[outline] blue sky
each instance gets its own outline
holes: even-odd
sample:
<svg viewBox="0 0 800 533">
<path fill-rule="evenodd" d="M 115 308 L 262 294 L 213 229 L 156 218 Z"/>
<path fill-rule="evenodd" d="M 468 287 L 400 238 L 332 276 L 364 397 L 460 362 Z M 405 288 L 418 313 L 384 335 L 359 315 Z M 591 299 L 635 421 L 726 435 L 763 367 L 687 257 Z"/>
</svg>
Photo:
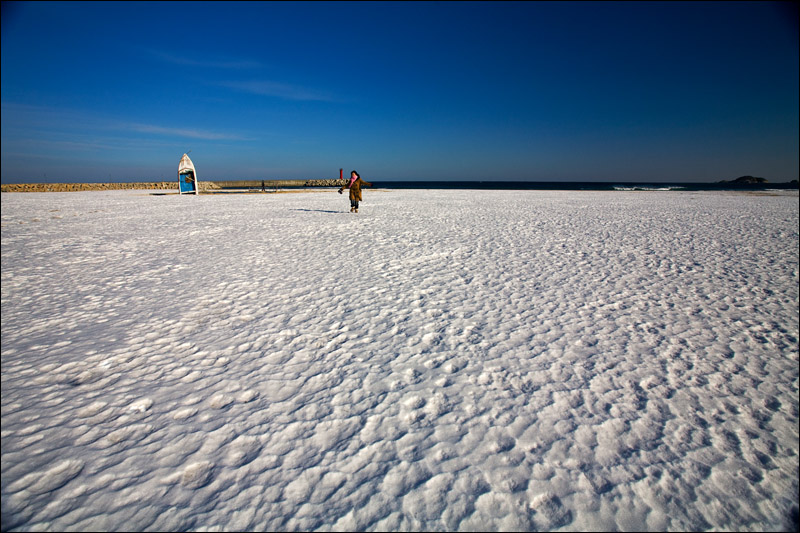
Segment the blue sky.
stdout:
<svg viewBox="0 0 800 533">
<path fill-rule="evenodd" d="M 761 2 L 432 2 L 174 2 L 2 2 L 2 182 L 148 181 L 175 180 L 180 156 L 189 149 L 200 179 L 292 179 L 338 177 L 338 168 L 357 169 L 368 180 L 477 180 L 707 182 L 754 174 L 775 183 L 798 178 L 798 36 L 796 4 Z"/>
</svg>

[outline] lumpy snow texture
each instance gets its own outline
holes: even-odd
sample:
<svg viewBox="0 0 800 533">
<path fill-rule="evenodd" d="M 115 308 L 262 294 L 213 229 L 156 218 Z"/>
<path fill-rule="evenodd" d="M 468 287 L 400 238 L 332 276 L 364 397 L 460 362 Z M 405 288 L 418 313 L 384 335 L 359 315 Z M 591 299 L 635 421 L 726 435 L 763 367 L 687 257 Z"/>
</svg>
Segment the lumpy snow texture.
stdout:
<svg viewBox="0 0 800 533">
<path fill-rule="evenodd" d="M 329 190 L 279 194 L 156 195 L 140 191 L 2 194 L 2 530 L 791 530 L 798 525 L 798 193 L 365 190 L 359 214 L 350 214 L 348 199 Z"/>
</svg>

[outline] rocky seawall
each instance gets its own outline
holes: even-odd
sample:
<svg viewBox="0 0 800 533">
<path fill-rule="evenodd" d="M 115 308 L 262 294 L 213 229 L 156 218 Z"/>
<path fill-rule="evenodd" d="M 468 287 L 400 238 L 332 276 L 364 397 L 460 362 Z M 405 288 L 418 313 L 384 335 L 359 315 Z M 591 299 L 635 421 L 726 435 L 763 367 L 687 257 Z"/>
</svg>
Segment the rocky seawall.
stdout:
<svg viewBox="0 0 800 533">
<path fill-rule="evenodd" d="M 19 184 L 0 184 L 0 192 L 69 192 L 131 189 L 154 190 L 178 190 L 178 185 L 176 181 L 167 182 L 142 182 L 120 183 L 41 183 Z M 287 186 L 326 187 L 339 187 L 345 184 L 347 180 L 329 179 L 312 179 L 308 180 L 264 180 L 264 186 L 268 188 Z M 200 181 L 200 191 L 217 190 L 222 187 L 217 183 L 210 181 Z M 242 184 L 242 188 L 260 187 L 262 181 L 243 182 L 219 182 L 226 185 L 233 184 Z"/>
<path fill-rule="evenodd" d="M 341 180 L 337 179 L 317 179 L 315 180 L 308 180 L 305 182 L 305 186 L 310 187 L 339 187 L 344 186 L 348 181 L 344 179 Z"/>
<path fill-rule="evenodd" d="M 0 192 L 65 192 L 88 191 L 116 190 L 125 189 L 178 189 L 177 182 L 139 182 L 135 183 L 42 183 L 20 184 L 4 184 L 0 186 Z"/>
</svg>

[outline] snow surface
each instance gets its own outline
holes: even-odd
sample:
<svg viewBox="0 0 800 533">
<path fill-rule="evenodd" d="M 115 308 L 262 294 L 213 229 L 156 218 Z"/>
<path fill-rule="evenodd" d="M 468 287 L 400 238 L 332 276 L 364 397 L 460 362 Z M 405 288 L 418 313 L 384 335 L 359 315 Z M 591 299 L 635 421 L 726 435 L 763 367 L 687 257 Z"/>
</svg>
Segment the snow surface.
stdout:
<svg viewBox="0 0 800 533">
<path fill-rule="evenodd" d="M 349 200 L 329 190 L 280 194 L 158 195 L 143 191 L 2 194 L 2 530 L 794 530 L 798 512 L 798 192 L 755 194 L 708 192 L 447 191 L 367 189 L 359 214 L 349 214 Z"/>
</svg>

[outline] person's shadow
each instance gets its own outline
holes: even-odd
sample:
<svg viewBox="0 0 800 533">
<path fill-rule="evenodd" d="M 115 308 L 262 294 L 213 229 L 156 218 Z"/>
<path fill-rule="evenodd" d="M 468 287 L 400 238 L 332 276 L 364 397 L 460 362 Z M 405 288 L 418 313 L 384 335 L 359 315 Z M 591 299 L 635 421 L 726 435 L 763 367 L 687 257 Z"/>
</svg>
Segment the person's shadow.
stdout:
<svg viewBox="0 0 800 533">
<path fill-rule="evenodd" d="M 342 213 L 343 211 L 326 210 L 314 209 L 293 209 L 291 210 L 299 211 L 312 212 L 333 213 Z"/>
</svg>

